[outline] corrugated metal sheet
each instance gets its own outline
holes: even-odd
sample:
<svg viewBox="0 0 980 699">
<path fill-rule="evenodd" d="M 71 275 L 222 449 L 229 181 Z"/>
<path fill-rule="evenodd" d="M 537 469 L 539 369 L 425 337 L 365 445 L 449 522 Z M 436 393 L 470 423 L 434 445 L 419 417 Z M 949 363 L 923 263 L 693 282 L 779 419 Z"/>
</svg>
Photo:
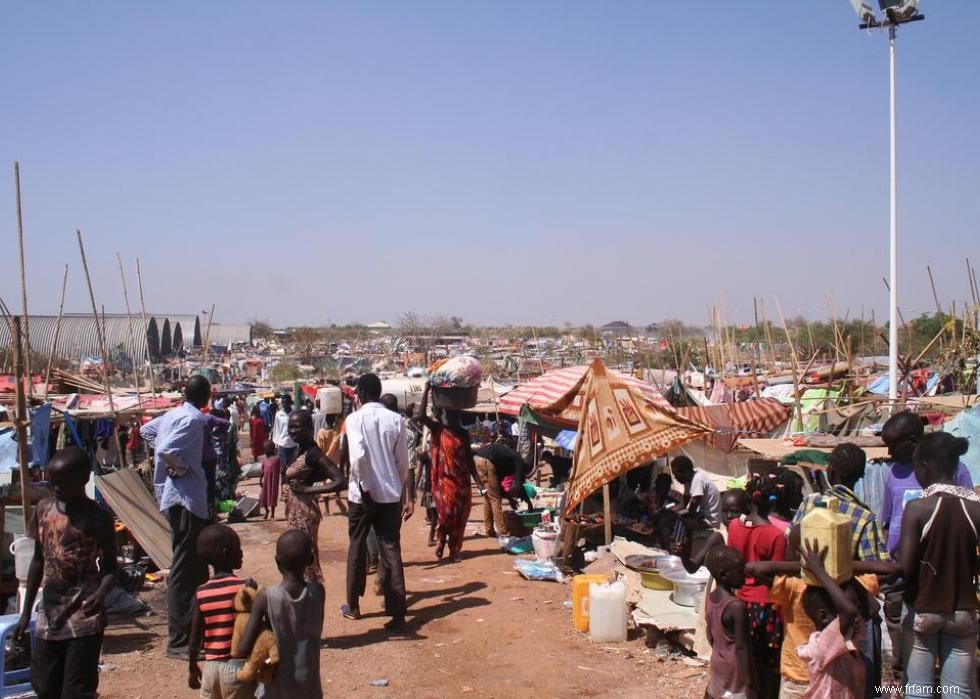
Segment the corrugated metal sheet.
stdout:
<svg viewBox="0 0 980 699">
<path fill-rule="evenodd" d="M 214 345 L 226 346 L 234 344 L 239 344 L 243 343 L 250 344 L 252 339 L 250 325 L 234 325 L 212 324 L 208 341 Z M 203 331 L 207 334 L 207 326 Z"/>
<path fill-rule="evenodd" d="M 164 319 L 168 320 L 170 324 L 172 342 L 174 351 L 184 348 L 200 347 L 203 343 L 203 337 L 199 315 L 189 315 L 154 313 L 153 315 L 157 320 L 158 324 L 162 324 Z"/>
<path fill-rule="evenodd" d="M 140 314 L 135 314 L 132 319 L 135 338 L 135 353 L 141 362 L 148 357 L 156 360 L 180 350 L 202 346 L 199 317 L 195 315 L 148 314 L 146 323 Z M 57 359 L 78 359 L 80 355 L 98 356 L 102 354 L 96 325 L 91 314 L 63 314 L 58 343 L 55 354 Z M 45 356 L 49 354 L 58 316 L 50 315 L 30 315 L 29 320 L 32 351 Z M 106 345 L 110 353 L 121 345 L 126 355 L 131 354 L 129 317 L 124 314 L 105 314 Z M 8 349 L 11 344 L 10 331 L 6 323 L 0 321 L 0 349 Z"/>
<path fill-rule="evenodd" d="M 77 314 L 65 314 L 62 319 L 55 355 L 59 359 L 78 359 L 80 355 L 98 356 L 102 354 L 97 327 L 91 315 Z M 136 356 L 142 360 L 149 356 L 157 359 L 161 352 L 159 331 L 156 320 L 149 316 L 146 322 L 138 316 L 132 319 Z M 29 317 L 31 349 L 35 352 L 46 356 L 50 353 L 58 316 L 33 316 Z M 106 345 L 110 353 L 121 345 L 125 354 L 131 355 L 130 325 L 127 316 L 119 314 L 107 315 L 105 320 Z M 9 329 L 6 323 L 0 322 L 0 348 L 8 348 L 12 345 Z"/>
</svg>

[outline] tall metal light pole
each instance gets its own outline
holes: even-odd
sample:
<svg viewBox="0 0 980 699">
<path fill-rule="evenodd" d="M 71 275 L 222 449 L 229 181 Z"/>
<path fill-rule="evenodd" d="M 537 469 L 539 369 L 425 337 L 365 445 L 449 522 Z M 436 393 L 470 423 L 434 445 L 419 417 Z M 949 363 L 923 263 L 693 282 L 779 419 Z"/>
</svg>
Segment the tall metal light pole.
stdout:
<svg viewBox="0 0 980 699">
<path fill-rule="evenodd" d="M 896 35 L 898 25 L 925 19 L 918 11 L 919 0 L 878 0 L 880 10 L 885 14 L 880 21 L 869 5 L 863 0 L 850 0 L 862 22 L 858 27 L 864 29 L 887 28 L 889 43 L 889 74 L 890 96 L 889 106 L 890 142 L 890 250 L 889 273 L 889 399 L 893 404 L 898 398 L 898 348 L 899 332 L 897 268 L 898 264 L 897 215 L 897 153 L 896 84 Z"/>
</svg>

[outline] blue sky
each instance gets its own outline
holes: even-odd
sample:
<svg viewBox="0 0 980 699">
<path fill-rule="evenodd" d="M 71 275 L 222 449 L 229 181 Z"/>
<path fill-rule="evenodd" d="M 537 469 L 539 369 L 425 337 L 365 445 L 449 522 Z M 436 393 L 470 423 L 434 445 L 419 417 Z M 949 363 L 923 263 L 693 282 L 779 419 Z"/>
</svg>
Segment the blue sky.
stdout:
<svg viewBox="0 0 980 699">
<path fill-rule="evenodd" d="M 0 226 L 9 253 L 2 257 L 0 293 L 10 306 L 18 302 L 12 161 L 21 160 L 31 311 L 56 313 L 62 265 L 71 264 L 69 310 L 89 309 L 73 229 L 83 230 L 100 305 L 123 309 L 115 252 L 122 252 L 133 285 L 135 256 L 142 257 L 147 303 L 155 311 L 188 312 L 215 305 L 218 321 L 265 318 L 283 324 L 393 320 L 403 311 L 455 314 L 477 323 L 600 323 L 619 318 L 639 323 L 673 316 L 704 324 L 708 305 L 723 303 L 732 319 L 751 322 L 753 296 L 763 297 L 772 317 L 777 297 L 787 314 L 826 318 L 828 293 L 841 314 L 886 316 L 888 208 L 887 47 L 885 36 L 860 32 L 847 0 L 720 2 L 526 0 L 483 2 L 6 2 L 0 10 L 0 191 Z M 899 38 L 901 305 L 906 314 L 933 309 L 925 265 L 931 265 L 944 304 L 969 298 L 964 256 L 980 266 L 977 223 L 980 212 L 980 101 L 975 29 L 980 23 L 980 4 L 971 0 L 924 0 L 927 21 L 902 29 Z"/>
</svg>

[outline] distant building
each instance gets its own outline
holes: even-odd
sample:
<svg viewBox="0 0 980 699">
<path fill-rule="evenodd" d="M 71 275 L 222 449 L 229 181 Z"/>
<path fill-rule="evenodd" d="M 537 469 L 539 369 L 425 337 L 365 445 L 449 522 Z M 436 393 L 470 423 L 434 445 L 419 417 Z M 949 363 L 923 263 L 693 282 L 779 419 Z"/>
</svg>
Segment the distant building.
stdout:
<svg viewBox="0 0 980 699">
<path fill-rule="evenodd" d="M 366 326 L 369 331 L 376 332 L 385 332 L 389 331 L 393 329 L 391 325 L 386 322 L 382 321 L 377 321 Z"/>
<path fill-rule="evenodd" d="M 599 331 L 603 336 L 617 337 L 630 336 L 634 334 L 634 330 L 631 324 L 625 321 L 617 320 L 608 323 L 600 327 Z"/>
</svg>

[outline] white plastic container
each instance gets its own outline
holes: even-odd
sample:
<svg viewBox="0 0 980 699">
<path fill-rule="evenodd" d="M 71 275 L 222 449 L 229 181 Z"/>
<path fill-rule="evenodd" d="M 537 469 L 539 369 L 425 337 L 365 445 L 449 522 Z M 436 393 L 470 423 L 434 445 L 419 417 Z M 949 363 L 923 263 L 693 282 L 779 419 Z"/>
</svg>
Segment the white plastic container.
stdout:
<svg viewBox="0 0 980 699">
<path fill-rule="evenodd" d="M 14 539 L 10 547 L 10 552 L 14 555 L 15 561 L 15 576 L 19 581 L 26 582 L 28 577 L 30 566 L 33 559 L 35 547 L 35 540 L 28 537 L 19 537 Z"/>
<path fill-rule="evenodd" d="M 590 623 L 589 627 L 590 639 L 596 643 L 614 643 L 625 642 L 627 638 L 627 615 L 626 592 L 624 584 L 618 581 L 610 584 L 591 584 L 589 590 Z"/>
<path fill-rule="evenodd" d="M 553 558 L 556 544 L 557 532 L 539 527 L 533 530 L 532 535 L 532 542 L 535 554 L 538 560 L 546 561 Z"/>
<path fill-rule="evenodd" d="M 317 393 L 317 399 L 320 403 L 320 408 L 328 415 L 340 415 L 343 410 L 342 394 L 341 389 L 335 386 L 327 386 L 319 389 Z"/>
</svg>

